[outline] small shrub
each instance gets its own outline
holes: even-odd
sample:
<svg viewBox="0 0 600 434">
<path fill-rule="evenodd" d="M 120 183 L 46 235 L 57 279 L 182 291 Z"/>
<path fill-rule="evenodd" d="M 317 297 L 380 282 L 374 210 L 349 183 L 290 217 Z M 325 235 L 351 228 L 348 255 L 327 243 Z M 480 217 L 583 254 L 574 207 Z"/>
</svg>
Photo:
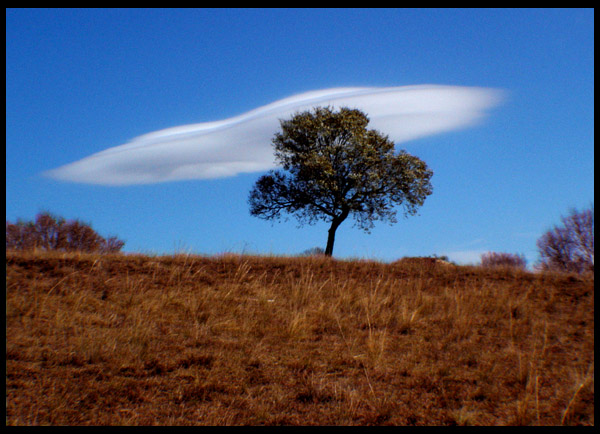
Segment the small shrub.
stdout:
<svg viewBox="0 0 600 434">
<path fill-rule="evenodd" d="M 308 249 L 301 253 L 301 256 L 317 256 L 324 255 L 325 253 L 324 249 L 320 247 L 314 247 L 309 249 Z"/>
<path fill-rule="evenodd" d="M 37 214 L 34 222 L 26 222 L 20 219 L 16 223 L 6 222 L 6 249 L 27 250 L 39 249 L 46 250 L 75 251 L 111 253 L 119 252 L 125 243 L 114 236 L 105 239 L 94 231 L 90 225 L 76 220 L 68 221 L 61 217 L 55 216 L 47 212 Z"/>
<path fill-rule="evenodd" d="M 524 256 L 520 255 L 507 253 L 487 252 L 481 256 L 481 265 L 484 267 L 491 267 L 506 266 L 519 268 L 524 269 L 526 268 L 526 260 Z"/>
</svg>

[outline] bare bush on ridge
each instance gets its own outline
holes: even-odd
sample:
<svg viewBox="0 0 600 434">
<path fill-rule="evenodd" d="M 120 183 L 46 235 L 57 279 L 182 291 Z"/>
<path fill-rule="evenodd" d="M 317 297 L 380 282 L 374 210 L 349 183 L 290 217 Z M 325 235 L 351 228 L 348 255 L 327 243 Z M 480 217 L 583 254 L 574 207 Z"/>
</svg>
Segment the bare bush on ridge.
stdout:
<svg viewBox="0 0 600 434">
<path fill-rule="evenodd" d="M 508 253 L 488 252 L 481 255 L 481 265 L 484 267 L 491 267 L 506 266 L 519 268 L 524 269 L 526 268 L 526 264 L 527 262 L 524 255 L 520 255 Z"/>
<path fill-rule="evenodd" d="M 571 210 L 569 216 L 561 218 L 562 226 L 555 226 L 538 239 L 537 244 L 541 258 L 536 267 L 541 270 L 546 270 L 581 273 L 594 271 L 594 210 L 593 205 L 589 208 L 580 212 L 575 209 Z"/>
<path fill-rule="evenodd" d="M 64 218 L 55 216 L 48 212 L 43 212 L 36 215 L 35 221 L 26 222 L 20 219 L 16 223 L 6 222 L 6 249 L 25 250 L 41 249 L 46 250 L 76 251 L 110 253 L 119 252 L 125 243 L 114 236 L 105 239 L 93 230 L 90 225 L 76 220 L 65 220 Z"/>
</svg>

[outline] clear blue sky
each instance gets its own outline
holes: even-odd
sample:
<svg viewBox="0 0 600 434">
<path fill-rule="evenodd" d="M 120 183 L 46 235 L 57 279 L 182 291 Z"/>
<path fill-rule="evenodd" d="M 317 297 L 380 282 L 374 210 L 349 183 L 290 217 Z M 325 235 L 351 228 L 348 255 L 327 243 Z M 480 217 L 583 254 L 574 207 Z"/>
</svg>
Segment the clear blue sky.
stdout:
<svg viewBox="0 0 600 434">
<path fill-rule="evenodd" d="M 403 256 L 446 255 L 459 263 L 477 262 L 483 251 L 523 253 L 532 264 L 537 258 L 536 240 L 572 207 L 583 208 L 593 203 L 594 19 L 593 9 L 485 9 L 265 10 L 189 9 L 183 10 L 7 9 L 6 14 L 6 220 L 31 219 L 42 210 L 89 222 L 101 235 L 116 235 L 127 242 L 123 251 L 161 254 L 183 251 L 204 254 L 235 252 L 293 255 L 316 246 L 325 247 L 327 224 L 298 227 L 295 219 L 274 224 L 249 216 L 247 197 L 260 172 L 226 178 L 114 187 L 63 182 L 43 177 L 40 173 L 121 144 L 143 134 L 174 126 L 220 120 L 301 92 L 337 87 L 370 86 L 382 87 L 427 84 L 487 87 L 506 91 L 506 98 L 480 125 L 402 143 L 400 147 L 426 161 L 433 172 L 434 191 L 418 214 L 393 225 L 378 223 L 369 235 L 345 221 L 337 232 L 334 256 L 393 260 Z"/>
</svg>

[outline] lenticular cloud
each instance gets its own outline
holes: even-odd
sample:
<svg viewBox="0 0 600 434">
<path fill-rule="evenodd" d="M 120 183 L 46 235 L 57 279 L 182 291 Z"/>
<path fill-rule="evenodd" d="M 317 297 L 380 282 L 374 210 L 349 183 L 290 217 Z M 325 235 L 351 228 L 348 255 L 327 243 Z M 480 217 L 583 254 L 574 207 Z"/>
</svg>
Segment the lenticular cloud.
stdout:
<svg viewBox="0 0 600 434">
<path fill-rule="evenodd" d="M 308 92 L 283 99 L 225 120 L 174 127 L 139 136 L 126 144 L 108 149 L 45 173 L 55 179 L 73 182 L 106 185 L 146 184 L 182 180 L 227 177 L 243 173 L 263 171 L 276 167 L 271 140 L 280 127 L 279 120 L 290 118 L 295 113 L 322 106 L 358 108 L 370 117 L 369 127 L 388 135 L 395 144 L 434 134 L 475 125 L 485 114 L 485 110 L 499 103 L 500 91 L 482 88 L 425 85 L 380 88 L 372 87 L 337 88 Z"/>
</svg>

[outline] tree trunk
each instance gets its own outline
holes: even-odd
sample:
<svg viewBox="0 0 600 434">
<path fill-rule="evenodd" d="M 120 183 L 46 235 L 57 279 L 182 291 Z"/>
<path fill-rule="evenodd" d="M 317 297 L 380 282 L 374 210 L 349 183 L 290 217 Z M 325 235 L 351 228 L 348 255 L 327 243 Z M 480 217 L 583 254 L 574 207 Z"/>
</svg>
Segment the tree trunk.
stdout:
<svg viewBox="0 0 600 434">
<path fill-rule="evenodd" d="M 325 255 L 331 257 L 332 255 L 334 242 L 335 238 L 335 234 L 337 227 L 332 222 L 332 225 L 328 231 L 328 236 L 327 243 L 325 251 Z"/>
<path fill-rule="evenodd" d="M 333 249 L 335 238 L 335 232 L 342 222 L 346 219 L 349 214 L 349 210 L 343 210 L 341 214 L 337 217 L 333 218 L 330 229 L 328 231 L 328 238 L 325 253 L 326 256 L 332 256 Z"/>
</svg>

